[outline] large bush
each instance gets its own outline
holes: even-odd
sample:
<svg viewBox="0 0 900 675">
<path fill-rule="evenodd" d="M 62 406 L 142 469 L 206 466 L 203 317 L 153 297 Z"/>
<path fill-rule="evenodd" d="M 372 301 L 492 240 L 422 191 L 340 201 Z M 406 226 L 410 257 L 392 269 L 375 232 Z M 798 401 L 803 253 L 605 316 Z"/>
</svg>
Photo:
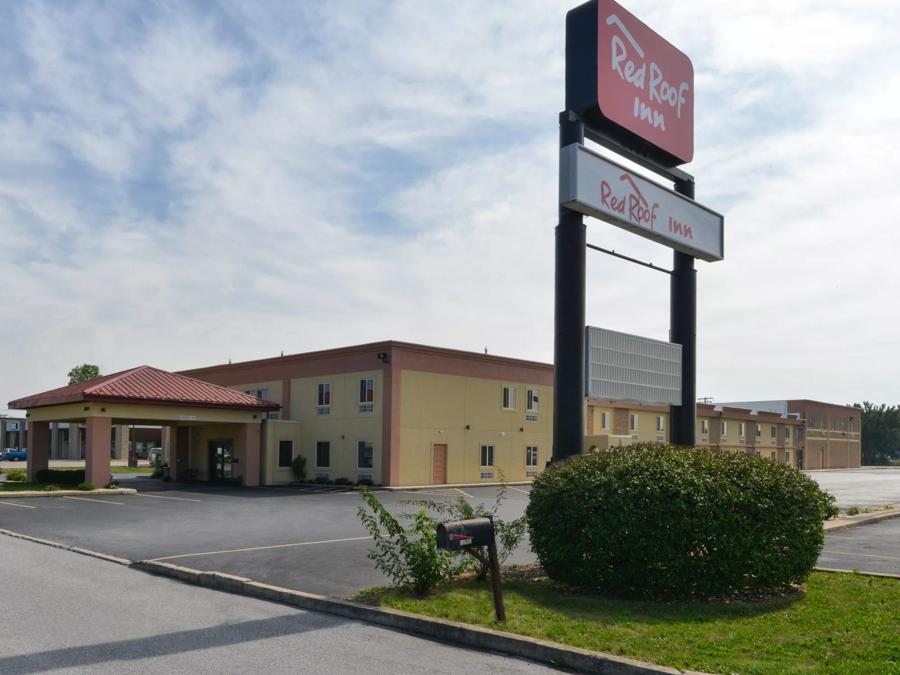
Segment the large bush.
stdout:
<svg viewBox="0 0 900 675">
<path fill-rule="evenodd" d="M 658 445 L 647 445 L 579 456 L 552 467 L 535 480 L 526 514 L 532 547 L 549 577 L 574 586 L 639 597 L 708 597 L 749 592 L 770 592 L 805 580 L 814 566 L 824 541 L 823 520 L 834 512 L 834 499 L 802 473 L 787 466 L 743 454 Z"/>
<path fill-rule="evenodd" d="M 49 483 L 61 485 L 68 485 L 77 486 L 85 481 L 85 469 L 69 470 L 47 469 L 42 469 L 37 472 L 37 480 L 41 483 Z"/>
</svg>

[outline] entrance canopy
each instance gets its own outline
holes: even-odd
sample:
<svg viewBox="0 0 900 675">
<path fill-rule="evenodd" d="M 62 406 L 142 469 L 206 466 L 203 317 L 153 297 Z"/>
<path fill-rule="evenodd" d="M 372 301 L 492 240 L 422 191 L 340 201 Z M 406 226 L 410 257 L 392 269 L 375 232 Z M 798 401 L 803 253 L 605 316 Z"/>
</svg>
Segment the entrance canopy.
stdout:
<svg viewBox="0 0 900 675">
<path fill-rule="evenodd" d="M 193 433 L 171 434 L 176 457 L 187 466 L 191 463 L 190 442 L 213 437 L 231 439 L 243 465 L 242 478 L 245 485 L 259 484 L 260 422 L 268 412 L 279 411 L 280 405 L 231 389 L 148 366 L 142 366 L 128 370 L 10 401 L 9 408 L 26 410 L 29 426 L 28 480 L 35 480 L 38 471 L 49 466 L 49 423 L 54 422 L 84 423 L 86 430 L 86 480 L 102 488 L 110 481 L 111 433 L 113 424 L 158 425 L 171 428 L 198 427 Z"/>
</svg>

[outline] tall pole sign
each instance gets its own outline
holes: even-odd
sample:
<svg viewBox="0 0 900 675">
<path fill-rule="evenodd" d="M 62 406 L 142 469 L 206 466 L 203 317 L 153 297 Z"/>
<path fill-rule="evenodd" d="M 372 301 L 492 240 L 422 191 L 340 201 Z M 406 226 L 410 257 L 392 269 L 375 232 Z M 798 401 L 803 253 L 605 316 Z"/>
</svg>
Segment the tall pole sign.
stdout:
<svg viewBox="0 0 900 675">
<path fill-rule="evenodd" d="M 724 258 L 724 219 L 719 214 L 694 202 L 694 178 L 677 167 L 694 159 L 694 72 L 689 58 L 613 0 L 591 0 L 569 11 L 566 22 L 566 110 L 560 116 L 560 176 L 559 223 L 556 230 L 555 366 L 553 462 L 584 451 L 584 403 L 585 233 L 583 214 L 600 219 L 674 248 L 671 277 L 670 341 L 682 347 L 681 405 L 670 407 L 670 441 L 681 446 L 695 444 L 696 359 L 696 283 L 695 256 L 712 262 Z M 674 191 L 584 148 L 585 136 L 674 183 Z"/>
</svg>

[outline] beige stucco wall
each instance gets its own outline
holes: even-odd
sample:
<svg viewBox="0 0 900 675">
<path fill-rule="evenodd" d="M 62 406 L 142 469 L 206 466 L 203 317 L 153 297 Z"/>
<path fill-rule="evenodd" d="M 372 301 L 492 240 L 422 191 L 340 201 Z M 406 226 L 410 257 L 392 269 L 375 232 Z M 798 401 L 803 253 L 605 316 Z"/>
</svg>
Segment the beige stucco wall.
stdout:
<svg viewBox="0 0 900 675">
<path fill-rule="evenodd" d="M 302 434 L 302 424 L 296 421 L 268 420 L 263 423 L 263 436 L 261 445 L 262 463 L 261 481 L 263 485 L 287 484 L 296 480 L 291 467 L 279 467 L 279 442 L 284 440 L 293 442 L 293 457 L 300 455 L 306 458 L 307 478 L 311 478 L 315 475 L 311 468 L 315 460 L 315 447 L 304 446 Z"/>
<path fill-rule="evenodd" d="M 434 444 L 447 444 L 447 483 L 495 482 L 502 477 L 508 481 L 523 481 L 532 479 L 527 473 L 540 471 L 550 458 L 552 431 L 552 387 L 482 378 L 404 370 L 401 377 L 399 472 L 401 485 L 428 485 L 433 483 L 432 465 Z M 516 409 L 507 411 L 502 408 L 502 389 L 504 385 L 516 387 Z M 494 467 L 482 469 L 481 464 L 481 448 L 483 444 L 494 445 Z M 526 412 L 526 389 L 537 389 L 539 397 L 537 413 Z M 526 468 L 526 449 L 528 445 L 538 446 L 538 462 L 536 467 Z M 526 414 L 537 414 L 537 421 L 526 421 Z M 482 479 L 482 471 L 494 474 Z"/>
<path fill-rule="evenodd" d="M 382 451 L 384 402 L 383 375 L 382 369 L 338 374 L 331 374 L 291 380 L 290 419 L 300 423 L 299 439 L 300 451 L 307 459 L 307 477 L 313 479 L 318 475 L 324 475 L 331 479 L 346 478 L 355 482 L 362 476 L 370 475 L 375 484 L 382 484 Z M 374 400 L 372 412 L 360 412 L 359 389 L 361 379 L 374 379 Z M 358 441 L 372 442 L 374 455 L 372 470 L 365 470 L 358 467 Z M 317 412 L 317 396 L 319 383 L 329 383 L 331 387 L 331 404 L 329 414 L 323 416 Z M 316 468 L 316 446 L 319 441 L 330 442 L 330 468 Z"/>
</svg>

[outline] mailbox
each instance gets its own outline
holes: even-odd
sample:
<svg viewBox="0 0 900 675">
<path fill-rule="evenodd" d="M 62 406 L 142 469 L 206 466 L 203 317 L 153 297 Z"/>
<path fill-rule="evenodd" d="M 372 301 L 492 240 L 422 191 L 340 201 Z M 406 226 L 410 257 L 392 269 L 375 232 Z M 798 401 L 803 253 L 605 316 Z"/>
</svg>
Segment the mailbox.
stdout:
<svg viewBox="0 0 900 675">
<path fill-rule="evenodd" d="M 471 547 L 492 546 L 494 541 L 493 523 L 491 519 L 487 517 L 447 522 L 437 525 L 437 548 L 453 551 L 463 551 Z"/>
</svg>

